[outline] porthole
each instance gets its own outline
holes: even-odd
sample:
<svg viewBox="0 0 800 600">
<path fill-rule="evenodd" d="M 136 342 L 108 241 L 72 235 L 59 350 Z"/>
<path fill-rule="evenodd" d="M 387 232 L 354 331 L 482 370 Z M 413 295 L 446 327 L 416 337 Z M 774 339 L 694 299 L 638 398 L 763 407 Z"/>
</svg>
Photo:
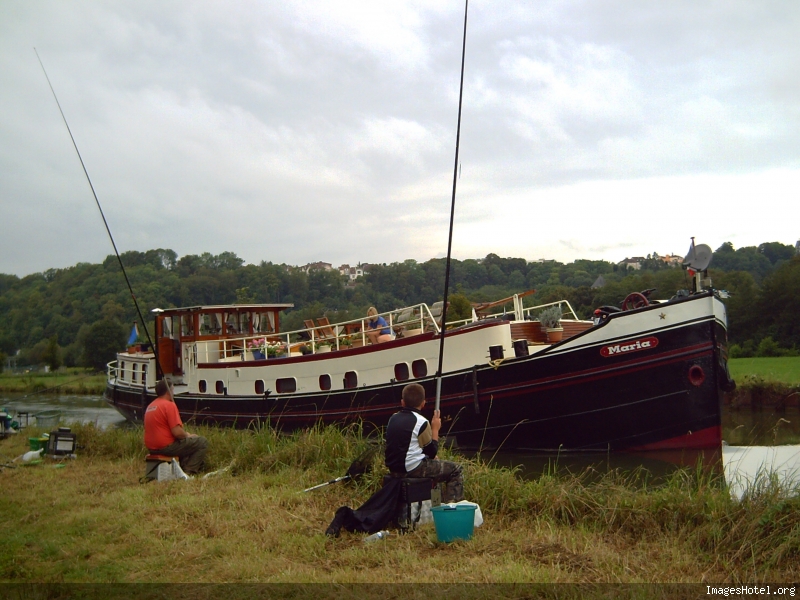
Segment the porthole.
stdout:
<svg viewBox="0 0 800 600">
<path fill-rule="evenodd" d="M 423 359 L 419 359 L 412 362 L 412 371 L 415 378 L 421 378 L 427 376 L 428 371 L 427 368 L 427 362 Z"/>
<path fill-rule="evenodd" d="M 332 385 L 331 378 L 329 374 L 323 374 L 319 376 L 319 388 L 323 391 L 327 391 L 331 389 Z"/>
<path fill-rule="evenodd" d="M 344 380 L 344 387 L 347 389 L 352 389 L 358 387 L 358 377 L 356 371 L 350 371 L 345 373 Z"/>
<path fill-rule="evenodd" d="M 199 380 L 198 384 L 198 388 L 200 393 L 205 393 L 207 390 L 207 384 L 205 380 Z"/>
<path fill-rule="evenodd" d="M 255 393 L 259 395 L 263 394 L 265 389 L 265 385 L 263 380 L 255 380 L 254 385 Z"/>
<path fill-rule="evenodd" d="M 220 380 L 217 380 L 215 385 L 216 393 L 218 394 L 222 394 L 226 391 L 225 390 L 224 382 Z"/>
<path fill-rule="evenodd" d="M 409 368 L 407 363 L 399 363 L 395 365 L 394 369 L 395 381 L 405 381 L 409 379 Z"/>
<path fill-rule="evenodd" d="M 276 380 L 276 389 L 278 393 L 292 393 L 296 391 L 296 378 L 281 378 Z"/>
</svg>

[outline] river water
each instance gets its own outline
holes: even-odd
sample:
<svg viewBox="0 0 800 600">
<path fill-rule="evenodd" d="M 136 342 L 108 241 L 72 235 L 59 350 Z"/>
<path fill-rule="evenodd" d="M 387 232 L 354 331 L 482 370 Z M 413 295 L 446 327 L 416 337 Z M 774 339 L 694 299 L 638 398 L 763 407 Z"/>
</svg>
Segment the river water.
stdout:
<svg viewBox="0 0 800 600">
<path fill-rule="evenodd" d="M 61 411 L 61 422 L 93 422 L 103 428 L 122 425 L 126 421 L 116 410 L 106 403 L 102 396 L 76 395 L 59 395 L 33 394 L 18 396 L 7 395 L 0 395 L 0 407 L 4 407 L 13 415 L 17 413 L 28 413 L 31 425 L 35 423 L 34 415 L 46 411 Z M 25 425 L 25 417 L 22 415 L 22 424 Z"/>
<path fill-rule="evenodd" d="M 729 410 L 723 411 L 723 439 L 728 443 L 723 448 L 723 462 L 727 478 L 730 483 L 755 480 L 759 470 L 772 470 L 784 473 L 783 480 L 790 482 L 800 478 L 800 412 L 795 406 L 779 412 L 766 408 L 759 410 Z M 499 465 L 517 468 L 521 477 L 536 477 L 546 471 L 585 473 L 587 469 L 601 473 L 612 469 L 630 473 L 642 468 L 646 469 L 648 478 L 658 480 L 681 465 L 694 466 L 701 457 L 704 465 L 718 461 L 719 457 L 707 453 L 683 452 L 614 453 L 604 454 L 501 453 L 485 452 L 480 457 Z M 0 406 L 8 409 L 11 414 L 28 413 L 31 425 L 35 423 L 34 416 L 44 411 L 60 410 L 62 422 L 93 422 L 102 428 L 124 426 L 126 420 L 100 396 L 31 394 L 23 396 L 0 395 Z"/>
</svg>

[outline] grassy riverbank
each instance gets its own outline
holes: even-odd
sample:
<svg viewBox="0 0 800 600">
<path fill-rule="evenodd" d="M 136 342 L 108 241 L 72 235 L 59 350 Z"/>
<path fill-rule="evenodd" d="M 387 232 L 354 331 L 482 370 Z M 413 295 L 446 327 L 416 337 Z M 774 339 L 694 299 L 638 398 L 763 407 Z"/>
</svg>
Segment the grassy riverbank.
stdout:
<svg viewBox="0 0 800 600">
<path fill-rule="evenodd" d="M 100 395 L 104 392 L 106 378 L 105 374 L 81 369 L 66 369 L 51 373 L 30 373 L 22 374 L 0 373 L 0 393 L 16 394 L 39 393 L 47 393 L 73 395 Z"/>
<path fill-rule="evenodd" d="M 478 461 L 465 461 L 465 496 L 481 505 L 486 522 L 469 542 L 438 544 L 432 525 L 374 544 L 363 544 L 362 535 L 343 533 L 339 539 L 326 538 L 323 532 L 339 505 L 360 505 L 377 487 L 384 471 L 377 456 L 375 472 L 357 486 L 341 483 L 306 494 L 299 490 L 343 474 L 366 443 L 357 435 L 330 428 L 308 431 L 292 436 L 278 436 L 270 431 L 203 430 L 210 442 L 210 468 L 218 468 L 235 461 L 232 471 L 215 477 L 178 482 L 138 484 L 144 469 L 141 430 L 100 430 L 90 425 L 75 427 L 81 447 L 78 458 L 57 469 L 54 462 L 1 470 L 0 512 L 7 524 L 0 549 L 0 581 L 9 582 L 442 582 L 730 582 L 797 581 L 800 574 L 800 499 L 784 499 L 774 486 L 740 503 L 732 501 L 718 476 L 700 469 L 679 471 L 663 485 L 648 489 L 638 477 L 613 474 L 600 478 L 545 475 L 534 481 L 521 481 L 511 470 L 490 468 Z M 8 460 L 26 450 L 27 440 L 17 436 L 0 442 L 0 455 Z"/>
<path fill-rule="evenodd" d="M 800 384 L 800 356 L 795 357 L 747 358 L 732 359 L 728 362 L 731 375 L 738 384 L 743 384 L 749 379 L 758 378 L 764 380 L 796 386 Z"/>
</svg>

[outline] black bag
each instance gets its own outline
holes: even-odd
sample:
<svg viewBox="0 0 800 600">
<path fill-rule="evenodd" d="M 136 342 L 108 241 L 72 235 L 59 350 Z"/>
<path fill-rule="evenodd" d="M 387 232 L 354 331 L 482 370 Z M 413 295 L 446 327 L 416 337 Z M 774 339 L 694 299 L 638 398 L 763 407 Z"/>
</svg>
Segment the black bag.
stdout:
<svg viewBox="0 0 800 600">
<path fill-rule="evenodd" d="M 336 510 L 335 516 L 325 532 L 327 536 L 338 537 L 342 528 L 351 532 L 358 532 L 373 533 L 385 529 L 391 521 L 395 518 L 397 506 L 401 491 L 402 479 L 393 478 L 371 496 L 362 506 L 355 510 L 347 506 L 343 506 Z"/>
</svg>

